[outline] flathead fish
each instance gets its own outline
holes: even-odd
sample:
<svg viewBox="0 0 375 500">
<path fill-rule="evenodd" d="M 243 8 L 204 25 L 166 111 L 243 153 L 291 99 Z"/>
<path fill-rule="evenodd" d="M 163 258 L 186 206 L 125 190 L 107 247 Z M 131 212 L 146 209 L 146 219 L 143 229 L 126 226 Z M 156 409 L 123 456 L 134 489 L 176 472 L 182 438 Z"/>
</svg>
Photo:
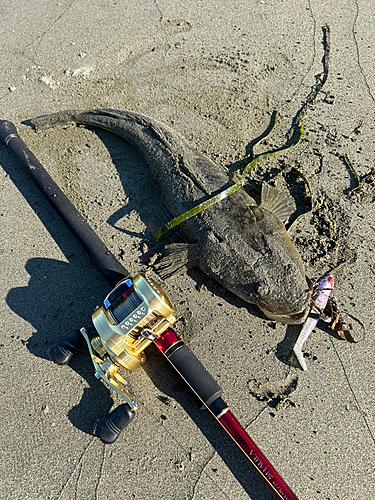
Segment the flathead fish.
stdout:
<svg viewBox="0 0 375 500">
<path fill-rule="evenodd" d="M 242 189 L 181 224 L 180 229 L 189 243 L 170 245 L 164 258 L 159 265 L 159 272 L 166 274 L 195 266 L 214 278 L 225 287 L 249 303 L 256 304 L 268 318 L 284 323 L 302 323 L 308 313 L 311 293 L 306 281 L 304 265 L 282 222 L 292 212 L 293 201 L 289 195 L 283 194 L 267 184 L 262 184 L 261 201 L 259 205 Z M 227 171 L 191 148 L 183 138 L 169 127 L 143 115 L 131 112 L 108 109 L 99 109 L 87 111 L 65 111 L 31 120 L 37 129 L 45 129 L 58 125 L 81 124 L 99 127 L 119 135 L 134 146 L 144 157 L 173 217 L 177 217 L 231 184 Z"/>
</svg>

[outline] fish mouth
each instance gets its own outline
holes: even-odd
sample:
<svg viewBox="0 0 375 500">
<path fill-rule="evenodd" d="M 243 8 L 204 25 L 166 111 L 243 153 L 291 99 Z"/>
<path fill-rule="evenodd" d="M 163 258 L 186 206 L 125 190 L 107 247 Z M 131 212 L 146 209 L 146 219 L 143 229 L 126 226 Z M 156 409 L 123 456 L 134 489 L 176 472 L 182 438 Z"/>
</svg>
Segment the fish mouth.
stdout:
<svg viewBox="0 0 375 500">
<path fill-rule="evenodd" d="M 232 285 L 228 287 L 228 283 L 221 281 L 222 284 L 228 289 L 247 302 L 257 305 L 267 318 L 283 324 L 302 324 L 306 319 L 310 310 L 311 289 L 305 290 L 294 303 L 300 305 L 286 313 L 280 307 L 280 312 L 277 311 L 277 304 L 273 311 L 267 308 L 267 306 L 259 300 L 259 296 L 255 294 L 249 294 Z"/>
<path fill-rule="evenodd" d="M 306 305 L 303 310 L 296 312 L 285 314 L 274 313 L 266 309 L 260 308 L 267 318 L 285 324 L 300 324 L 304 322 L 309 312 L 309 307 L 310 306 Z"/>
<path fill-rule="evenodd" d="M 311 290 L 307 291 L 299 298 L 302 299 L 305 295 L 305 299 L 303 305 L 299 307 L 288 313 L 283 313 L 273 312 L 261 306 L 259 306 L 262 311 L 268 318 L 281 323 L 286 324 L 300 324 L 304 322 L 309 314 L 310 308 Z"/>
</svg>

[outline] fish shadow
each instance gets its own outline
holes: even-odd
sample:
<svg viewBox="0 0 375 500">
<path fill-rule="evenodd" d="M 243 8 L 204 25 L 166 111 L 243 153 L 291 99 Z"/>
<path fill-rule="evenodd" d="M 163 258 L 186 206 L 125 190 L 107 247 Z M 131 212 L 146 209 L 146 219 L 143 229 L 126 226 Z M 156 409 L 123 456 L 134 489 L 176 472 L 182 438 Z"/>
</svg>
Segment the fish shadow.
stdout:
<svg viewBox="0 0 375 500">
<path fill-rule="evenodd" d="M 143 255 L 142 261 L 146 263 L 153 254 L 161 250 L 166 244 L 174 242 L 181 238 L 179 231 L 171 231 L 161 242 L 157 242 L 155 238 L 157 230 L 173 218 L 170 213 L 153 178 L 146 161 L 141 154 L 130 143 L 113 133 L 94 127 L 86 127 L 93 131 L 105 146 L 118 173 L 124 192 L 128 199 L 127 204 L 114 212 L 106 222 L 119 232 L 140 239 L 141 244 L 145 244 L 151 249 Z M 144 225 L 142 232 L 135 232 L 120 226 L 119 221 L 133 211 L 137 211 Z"/>
</svg>

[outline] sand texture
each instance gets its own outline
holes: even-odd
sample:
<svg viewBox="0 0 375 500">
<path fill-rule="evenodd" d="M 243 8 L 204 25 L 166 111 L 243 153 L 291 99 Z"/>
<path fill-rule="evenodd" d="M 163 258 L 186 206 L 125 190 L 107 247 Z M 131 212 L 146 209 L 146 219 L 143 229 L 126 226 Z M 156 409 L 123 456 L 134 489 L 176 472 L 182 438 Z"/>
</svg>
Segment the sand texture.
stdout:
<svg viewBox="0 0 375 500">
<path fill-rule="evenodd" d="M 69 127 L 37 132 L 28 123 L 34 117 L 67 109 L 113 108 L 143 113 L 171 126 L 196 149 L 223 166 L 234 169 L 269 126 L 273 111 L 279 110 L 279 120 L 270 135 L 254 147 L 254 154 L 276 150 L 287 142 L 292 125 L 303 121 L 305 131 L 298 146 L 257 165 L 252 178 L 257 187 L 266 180 L 291 193 L 297 205 L 288 231 L 305 264 L 307 277 L 314 281 L 341 262 L 348 262 L 335 273 L 335 294 L 340 308 L 360 319 L 366 326 L 367 340 L 351 345 L 319 324 L 304 346 L 308 371 L 303 372 L 290 354 L 301 327 L 277 324 L 197 270 L 162 283 L 179 314 L 176 329 L 221 386 L 233 413 L 301 500 L 371 500 L 375 483 L 374 367 L 375 179 L 374 119 L 375 89 L 374 5 L 371 1 L 266 0 L 201 2 L 72 0 L 1 3 L 0 118 L 12 121 L 26 143 L 111 250 L 132 274 L 142 270 L 154 275 L 153 262 L 168 242 L 179 241 L 175 233 L 155 242 L 154 233 L 169 219 L 144 159 L 132 146 L 110 133 L 93 128 Z M 115 445 L 105 445 L 91 434 L 94 423 L 122 400 L 96 379 L 87 350 L 83 348 L 66 368 L 50 362 L 46 352 L 53 343 L 79 327 L 91 327 L 91 313 L 109 291 L 107 283 L 4 144 L 0 146 L 0 251 L 1 273 L 0 330 L 0 500 L 271 500 L 275 497 L 246 458 L 208 413 L 198 409 L 182 382 L 151 345 L 144 368 L 125 375 L 140 412 Z"/>
</svg>

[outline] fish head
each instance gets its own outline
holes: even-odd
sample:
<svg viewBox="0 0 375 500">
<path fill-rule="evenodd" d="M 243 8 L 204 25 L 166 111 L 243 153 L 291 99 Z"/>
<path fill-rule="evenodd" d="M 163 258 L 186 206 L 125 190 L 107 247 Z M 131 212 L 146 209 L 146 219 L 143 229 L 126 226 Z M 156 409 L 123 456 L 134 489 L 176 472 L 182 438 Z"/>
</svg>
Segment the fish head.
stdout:
<svg viewBox="0 0 375 500">
<path fill-rule="evenodd" d="M 221 283 L 228 289 L 247 302 L 257 305 L 268 319 L 285 324 L 300 324 L 304 322 L 310 310 L 311 298 L 312 289 L 307 284 L 305 277 L 296 272 L 290 272 L 290 266 L 283 270 L 282 274 L 274 275 L 270 274 L 261 276 L 260 272 L 254 281 L 253 269 L 246 271 L 246 267 L 242 268 L 244 272 L 237 274 L 235 283 L 233 280 L 233 274 L 228 280 L 228 275 L 221 275 Z M 279 278 L 283 275 L 283 279 Z"/>
<path fill-rule="evenodd" d="M 204 257 L 204 267 L 201 266 L 202 256 L 200 260 L 200 267 L 218 281 L 226 288 L 247 302 L 257 305 L 268 319 L 287 324 L 299 324 L 304 322 L 310 309 L 311 289 L 307 283 L 303 264 L 300 256 L 292 243 L 283 232 L 281 237 L 271 237 L 263 236 L 259 241 L 258 247 L 254 246 L 254 237 L 233 239 L 219 238 L 212 234 L 208 237 L 202 253 Z"/>
</svg>

